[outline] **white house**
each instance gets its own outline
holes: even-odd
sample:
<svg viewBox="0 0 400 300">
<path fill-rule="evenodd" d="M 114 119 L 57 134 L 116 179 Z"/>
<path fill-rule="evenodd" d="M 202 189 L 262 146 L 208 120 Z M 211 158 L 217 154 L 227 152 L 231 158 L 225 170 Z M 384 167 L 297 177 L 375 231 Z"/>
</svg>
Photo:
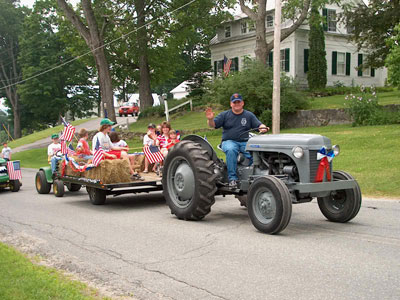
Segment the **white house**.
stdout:
<svg viewBox="0 0 400 300">
<path fill-rule="evenodd" d="M 189 95 L 189 81 L 184 81 L 176 87 L 169 92 L 173 95 L 173 99 L 180 99 L 184 98 Z"/>
<path fill-rule="evenodd" d="M 131 103 L 137 103 L 140 107 L 140 103 L 139 94 L 130 94 L 128 102 Z M 152 94 L 153 102 L 153 106 L 157 106 L 160 105 L 160 101 L 159 96 L 155 93 Z"/>
<path fill-rule="evenodd" d="M 340 6 L 333 4 L 323 8 L 320 13 L 326 18 L 327 22 L 324 27 L 327 65 L 327 85 L 331 86 L 339 82 L 347 86 L 356 85 L 368 85 L 383 86 L 387 78 L 387 68 L 376 69 L 366 68 L 358 71 L 358 67 L 365 60 L 368 50 L 357 51 L 357 46 L 348 40 L 352 29 L 347 27 L 342 23 L 337 21 L 337 17 L 343 10 Z M 231 70 L 240 71 L 244 66 L 244 57 L 255 57 L 254 50 L 256 45 L 254 25 L 246 15 L 243 13 L 236 16 L 232 20 L 222 24 L 217 30 L 217 35 L 210 41 L 211 57 L 215 75 L 222 72 L 224 55 L 232 61 Z M 280 55 L 282 72 L 297 80 L 300 85 L 307 86 L 308 56 L 309 50 L 308 41 L 309 25 L 302 25 L 281 43 Z M 274 1 L 267 1 L 266 38 L 268 43 L 273 40 L 274 20 Z M 293 21 L 286 21 L 282 23 L 282 28 L 288 28 Z M 362 0 L 343 0 L 342 3 L 350 2 L 363 3 Z M 268 59 L 271 66 L 273 50 Z"/>
</svg>

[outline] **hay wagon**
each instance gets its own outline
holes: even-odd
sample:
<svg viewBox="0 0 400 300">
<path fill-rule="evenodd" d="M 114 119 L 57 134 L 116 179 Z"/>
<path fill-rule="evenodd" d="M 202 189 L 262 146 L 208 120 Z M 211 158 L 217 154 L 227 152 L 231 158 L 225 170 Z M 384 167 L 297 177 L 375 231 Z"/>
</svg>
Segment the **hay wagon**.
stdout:
<svg viewBox="0 0 400 300">
<path fill-rule="evenodd" d="M 52 173 L 50 166 L 40 168 L 36 174 L 35 181 L 36 190 L 40 194 L 49 194 L 52 186 L 55 197 L 63 197 L 65 192 L 65 187 L 71 192 L 75 192 L 80 190 L 82 186 L 85 186 L 92 204 L 96 205 L 100 205 L 104 204 L 108 195 L 112 195 L 116 196 L 125 194 L 134 193 L 132 194 L 147 192 L 158 191 L 162 190 L 162 186 L 161 177 L 154 173 L 140 173 L 144 181 L 131 180 L 128 168 L 125 161 L 121 160 L 106 160 L 100 163 L 98 167 L 87 170 L 79 170 L 79 166 L 75 166 L 72 159 L 68 161 L 63 160 L 59 162 L 56 172 Z M 143 170 L 143 155 L 138 154 L 135 160 L 135 169 L 139 172 Z"/>
</svg>

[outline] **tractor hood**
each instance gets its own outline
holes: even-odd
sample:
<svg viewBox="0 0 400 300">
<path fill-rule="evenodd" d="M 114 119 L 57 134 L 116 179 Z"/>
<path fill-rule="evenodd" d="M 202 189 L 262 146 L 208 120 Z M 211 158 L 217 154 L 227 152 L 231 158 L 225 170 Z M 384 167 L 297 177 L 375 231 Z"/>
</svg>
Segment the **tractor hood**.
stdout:
<svg viewBox="0 0 400 300">
<path fill-rule="evenodd" d="M 323 145 L 328 149 L 332 147 L 330 139 L 324 136 L 313 134 L 272 134 L 270 135 L 258 135 L 250 138 L 246 146 L 246 150 L 251 151 L 255 151 L 258 149 L 266 151 L 275 151 L 278 149 L 291 149 L 296 146 L 300 146 L 305 150 L 320 150 Z"/>
</svg>

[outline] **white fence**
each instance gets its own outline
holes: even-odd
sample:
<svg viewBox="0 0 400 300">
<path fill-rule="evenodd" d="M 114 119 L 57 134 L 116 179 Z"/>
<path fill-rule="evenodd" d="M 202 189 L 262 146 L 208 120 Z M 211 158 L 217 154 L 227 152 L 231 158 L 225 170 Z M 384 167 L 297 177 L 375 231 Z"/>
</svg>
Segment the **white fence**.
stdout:
<svg viewBox="0 0 400 300">
<path fill-rule="evenodd" d="M 164 101 L 165 109 L 166 121 L 169 121 L 169 113 L 187 104 L 190 104 L 190 108 L 191 112 L 193 108 L 192 105 L 192 100 L 188 100 L 188 101 L 182 103 L 170 109 L 168 109 L 168 101 Z"/>
</svg>

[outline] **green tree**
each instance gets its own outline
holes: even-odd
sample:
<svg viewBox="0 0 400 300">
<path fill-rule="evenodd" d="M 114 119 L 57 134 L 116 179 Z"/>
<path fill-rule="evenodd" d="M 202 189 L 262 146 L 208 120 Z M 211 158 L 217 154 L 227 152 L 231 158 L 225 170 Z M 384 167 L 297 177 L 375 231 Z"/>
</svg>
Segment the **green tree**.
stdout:
<svg viewBox="0 0 400 300">
<path fill-rule="evenodd" d="M 25 8 L 18 7 L 18 1 L 12 0 L 0 0 L 0 87 L 4 92 L 7 99 L 6 103 L 11 109 L 14 126 L 14 137 L 17 138 L 21 137 L 20 110 L 19 95 L 17 91 L 17 84 L 21 79 L 21 71 L 17 60 L 19 51 L 19 44 L 18 39 L 21 32 L 22 25 L 26 12 Z"/>
<path fill-rule="evenodd" d="M 396 86 L 400 87 L 400 24 L 398 24 L 395 28 L 394 35 L 386 41 L 389 49 L 389 53 L 386 59 L 386 63 L 385 64 L 388 69 L 388 76 L 389 82 Z"/>
<path fill-rule="evenodd" d="M 84 117 L 91 108 L 97 99 L 96 91 L 90 85 L 88 78 L 89 70 L 80 62 L 76 60 L 50 72 L 33 77 L 42 71 L 50 69 L 54 66 L 70 61 L 72 57 L 67 53 L 65 44 L 61 41 L 59 32 L 57 28 L 58 19 L 53 0 L 37 0 L 32 12 L 25 20 L 20 42 L 21 50 L 19 60 L 23 74 L 23 78 L 31 78 L 20 85 L 18 89 L 21 96 L 21 102 L 23 106 L 22 119 L 24 127 L 34 129 L 43 128 L 59 123 L 60 115 L 64 115 L 69 111 L 73 116 Z"/>
<path fill-rule="evenodd" d="M 256 29 L 256 46 L 255 51 L 256 59 L 266 65 L 269 52 L 274 48 L 274 40 L 272 39 L 268 44 L 266 40 L 266 27 L 265 22 L 266 14 L 267 0 L 238 0 L 242 11 L 255 23 Z M 289 36 L 302 25 L 309 15 L 311 0 L 288 0 L 282 1 L 283 5 L 282 10 L 282 17 L 286 20 L 292 20 L 293 22 L 291 26 L 281 29 L 281 41 L 285 40 Z M 328 3 L 336 3 L 341 2 L 338 0 L 313 0 L 313 5 L 319 8 Z M 252 6 L 247 5 L 252 3 Z"/>
<path fill-rule="evenodd" d="M 325 37 L 320 15 L 318 11 L 318 8 L 312 5 L 311 13 L 309 23 L 310 28 L 309 35 L 309 49 L 308 70 L 307 75 L 308 85 L 311 90 L 318 89 L 322 89 L 326 87 L 327 81 L 327 66 L 325 46 Z"/>
<path fill-rule="evenodd" d="M 363 65 L 368 66 L 375 68 L 383 67 L 385 63 L 386 58 L 389 53 L 390 49 L 386 44 L 386 39 L 390 38 L 393 34 L 395 26 L 400 23 L 400 0 L 389 0 L 385 1 L 379 0 L 369 0 L 369 4 L 365 5 L 362 1 L 357 4 L 349 4 L 345 6 L 345 10 L 344 17 L 348 28 L 353 29 L 351 38 L 357 45 L 359 50 L 363 48 L 368 50 L 368 56 Z"/>
</svg>

